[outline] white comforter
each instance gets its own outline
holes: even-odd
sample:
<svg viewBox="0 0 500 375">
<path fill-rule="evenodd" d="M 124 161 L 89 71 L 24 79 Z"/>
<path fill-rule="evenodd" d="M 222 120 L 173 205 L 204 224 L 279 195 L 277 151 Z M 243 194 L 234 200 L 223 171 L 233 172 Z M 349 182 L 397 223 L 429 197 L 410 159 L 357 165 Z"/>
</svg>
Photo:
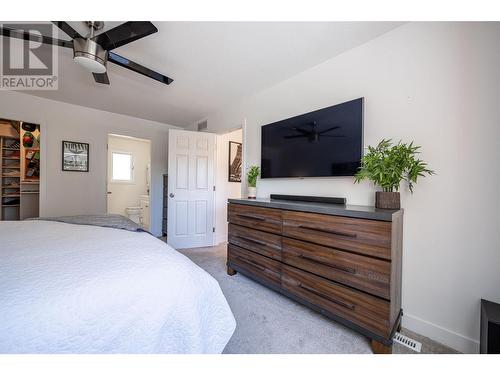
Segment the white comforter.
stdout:
<svg viewBox="0 0 500 375">
<path fill-rule="evenodd" d="M 235 329 L 235 320 L 217 281 L 187 258 L 148 233 L 138 233 L 115 229 L 44 221 L 26 221 L 22 222 L 0 222 L 0 353 L 221 353 Z"/>
</svg>

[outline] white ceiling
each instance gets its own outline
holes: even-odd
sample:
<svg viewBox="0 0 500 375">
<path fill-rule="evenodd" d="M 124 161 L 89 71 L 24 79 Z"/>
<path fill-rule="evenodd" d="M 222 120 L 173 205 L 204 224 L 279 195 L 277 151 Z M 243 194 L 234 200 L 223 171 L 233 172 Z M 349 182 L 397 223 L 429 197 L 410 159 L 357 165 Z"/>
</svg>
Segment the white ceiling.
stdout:
<svg viewBox="0 0 500 375">
<path fill-rule="evenodd" d="M 72 61 L 72 50 L 59 47 L 59 91 L 30 91 L 33 95 L 179 126 L 186 126 L 231 103 L 269 87 L 380 35 L 400 25 L 394 22 L 154 22 L 159 32 L 114 50 L 118 54 L 173 78 L 174 82 L 168 86 L 113 64 L 108 64 L 109 86 L 95 83 L 92 76 Z M 69 23 L 82 34 L 86 34 L 85 26 L 80 22 Z M 121 22 L 106 22 L 106 29 L 115 26 Z M 60 38 L 70 39 L 61 32 Z"/>
</svg>

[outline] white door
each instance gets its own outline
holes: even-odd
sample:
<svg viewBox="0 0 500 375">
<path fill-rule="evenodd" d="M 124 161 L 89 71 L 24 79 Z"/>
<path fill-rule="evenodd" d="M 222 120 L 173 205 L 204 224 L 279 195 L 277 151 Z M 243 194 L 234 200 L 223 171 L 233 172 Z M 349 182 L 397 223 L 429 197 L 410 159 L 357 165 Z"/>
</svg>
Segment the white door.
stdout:
<svg viewBox="0 0 500 375">
<path fill-rule="evenodd" d="M 177 130 L 170 129 L 169 134 L 168 163 L 168 174 L 169 178 L 168 189 L 168 217 L 167 242 L 174 248 L 186 248 L 208 246 L 213 246 L 214 230 L 214 172 L 215 134 Z"/>
</svg>

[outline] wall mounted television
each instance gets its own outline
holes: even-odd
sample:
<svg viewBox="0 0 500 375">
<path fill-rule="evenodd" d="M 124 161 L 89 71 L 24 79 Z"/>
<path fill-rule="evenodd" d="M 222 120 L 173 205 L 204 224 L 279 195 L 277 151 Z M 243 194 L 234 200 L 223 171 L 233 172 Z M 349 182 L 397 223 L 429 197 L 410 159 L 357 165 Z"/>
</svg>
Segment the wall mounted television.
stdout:
<svg viewBox="0 0 500 375">
<path fill-rule="evenodd" d="M 261 141 L 261 178 L 319 177 L 344 176 L 353 176 L 359 168 L 363 150 L 363 107 L 364 97 L 353 100 L 262 126 Z"/>
</svg>

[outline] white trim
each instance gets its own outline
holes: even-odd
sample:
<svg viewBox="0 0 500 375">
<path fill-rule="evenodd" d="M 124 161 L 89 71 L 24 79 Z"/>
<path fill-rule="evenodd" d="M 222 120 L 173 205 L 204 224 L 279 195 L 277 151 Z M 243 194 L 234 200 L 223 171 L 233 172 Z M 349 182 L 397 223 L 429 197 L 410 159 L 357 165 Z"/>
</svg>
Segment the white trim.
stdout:
<svg viewBox="0 0 500 375">
<path fill-rule="evenodd" d="M 479 353 L 479 342 L 473 339 L 447 329 L 416 317 L 405 313 L 403 316 L 402 325 L 403 327 L 429 338 L 440 343 L 448 346 L 463 353 L 469 353 L 474 354 Z"/>
<path fill-rule="evenodd" d="M 242 198 L 246 197 L 247 183 L 246 173 L 247 169 L 247 155 L 246 157 L 247 149 L 247 120 L 245 117 L 242 122 L 242 127 L 241 125 L 242 133 L 242 165 L 241 188 L 241 196 Z"/>
<path fill-rule="evenodd" d="M 138 141 L 150 143 L 152 142 L 148 139 L 131 136 L 125 135 L 115 134 L 111 133 L 107 135 L 111 137 L 112 137 L 128 139 L 134 141 Z"/>
<path fill-rule="evenodd" d="M 40 128 L 40 169 L 39 192 L 39 216 L 41 217 L 45 216 L 46 208 L 45 206 L 47 201 L 47 151 L 48 127 L 45 121 L 39 122 Z"/>
<path fill-rule="evenodd" d="M 227 238 L 227 234 L 223 233 L 217 233 L 217 229 L 216 228 L 215 245 L 213 246 L 217 246 L 219 245 L 227 242 L 228 240 Z"/>
<path fill-rule="evenodd" d="M 220 186 L 216 186 L 217 180 L 216 178 L 217 174 L 217 154 L 218 148 L 217 137 L 218 136 L 214 135 L 213 163 L 212 173 L 213 175 L 213 188 L 212 192 L 213 196 L 212 202 L 213 200 L 212 215 L 212 227 L 216 229 L 212 229 L 212 246 L 217 246 L 217 227 L 216 214 L 217 204 L 216 193 L 216 189 L 220 189 Z"/>
</svg>

